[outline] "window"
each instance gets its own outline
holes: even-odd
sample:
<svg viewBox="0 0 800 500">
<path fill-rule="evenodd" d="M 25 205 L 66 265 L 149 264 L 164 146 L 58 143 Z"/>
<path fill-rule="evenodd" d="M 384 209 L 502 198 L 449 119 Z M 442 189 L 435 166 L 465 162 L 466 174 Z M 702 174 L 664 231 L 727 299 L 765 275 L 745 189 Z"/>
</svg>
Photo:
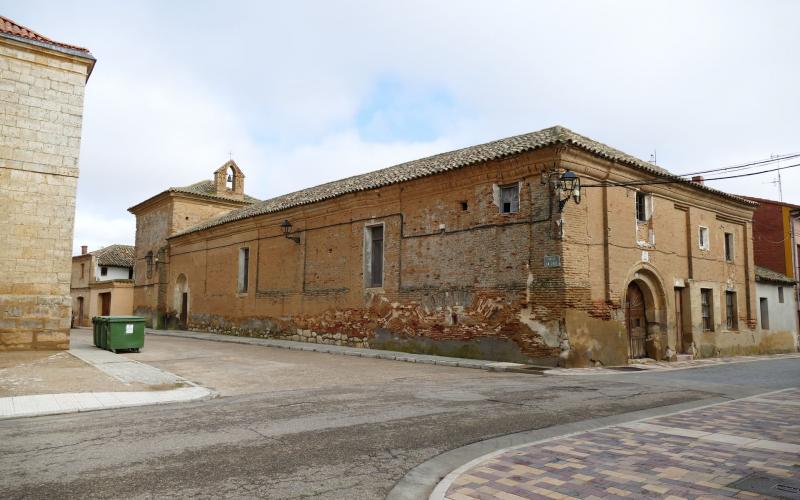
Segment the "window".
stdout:
<svg viewBox="0 0 800 500">
<path fill-rule="evenodd" d="M 778 287 L 778 302 L 780 303 L 784 303 L 784 288 L 782 287 Z"/>
<path fill-rule="evenodd" d="M 712 294 L 712 289 L 700 289 L 701 297 L 701 306 L 703 330 L 706 331 L 713 331 L 713 327 Z"/>
<path fill-rule="evenodd" d="M 248 289 L 249 261 L 249 247 L 242 247 L 239 252 L 238 273 L 238 280 L 237 284 L 238 288 L 238 293 L 246 293 Z"/>
<path fill-rule="evenodd" d="M 519 187 L 518 183 L 513 185 L 500 187 L 500 209 L 501 213 L 515 213 L 519 211 Z"/>
<path fill-rule="evenodd" d="M 384 228 L 382 224 L 377 226 L 370 226 L 366 228 L 365 240 L 365 251 L 366 257 L 365 261 L 366 267 L 365 271 L 367 287 L 383 287 L 383 234 Z"/>
<path fill-rule="evenodd" d="M 146 256 L 145 258 L 146 264 L 146 277 L 148 278 L 152 278 L 153 264 L 153 254 L 151 250 Z"/>
<path fill-rule="evenodd" d="M 101 276 L 107 276 L 108 270 L 108 268 L 104 266 L 105 267 L 101 267 Z"/>
<path fill-rule="evenodd" d="M 133 279 L 133 268 L 129 268 L 128 279 Z"/>
<path fill-rule="evenodd" d="M 732 233 L 725 233 L 725 257 L 726 261 L 731 262 L 734 260 L 734 238 Z"/>
<path fill-rule="evenodd" d="M 85 276 L 85 263 L 81 263 L 81 272 L 80 277 L 82 280 Z"/>
<path fill-rule="evenodd" d="M 468 209 L 468 202 L 466 201 L 460 201 L 460 206 L 462 211 L 467 211 Z"/>
<path fill-rule="evenodd" d="M 636 217 L 638 222 L 646 222 L 650 220 L 652 212 L 652 195 L 647 193 L 640 192 L 636 192 Z"/>
<path fill-rule="evenodd" d="M 761 329 L 768 330 L 769 328 L 769 321 L 768 300 L 764 296 L 759 299 L 761 322 Z"/>
<path fill-rule="evenodd" d="M 726 327 L 730 330 L 734 330 L 738 328 L 737 308 L 736 293 L 727 290 L 725 300 L 726 298 Z"/>
<path fill-rule="evenodd" d="M 709 229 L 704 226 L 699 226 L 698 238 L 699 244 L 699 248 L 703 250 L 707 250 L 710 248 L 709 239 Z"/>
</svg>

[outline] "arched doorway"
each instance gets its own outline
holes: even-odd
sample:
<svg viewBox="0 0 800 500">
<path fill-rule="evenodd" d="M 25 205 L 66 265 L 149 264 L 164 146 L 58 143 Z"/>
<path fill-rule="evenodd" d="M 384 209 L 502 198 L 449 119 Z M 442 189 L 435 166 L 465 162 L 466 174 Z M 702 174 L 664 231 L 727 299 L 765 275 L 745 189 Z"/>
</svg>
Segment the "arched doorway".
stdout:
<svg viewBox="0 0 800 500">
<path fill-rule="evenodd" d="M 176 280 L 175 293 L 175 305 L 178 311 L 178 316 L 179 328 L 184 329 L 188 329 L 188 285 L 186 276 L 184 274 L 180 274 Z"/>
<path fill-rule="evenodd" d="M 658 360 L 662 359 L 668 346 L 667 329 L 668 325 L 666 311 L 667 298 L 664 293 L 663 280 L 652 267 L 645 264 L 635 267 L 628 277 L 623 304 L 625 313 L 625 324 L 629 341 L 629 358 L 650 358 Z"/>
<path fill-rule="evenodd" d="M 646 343 L 647 333 L 647 323 L 646 306 L 643 293 L 639 285 L 635 282 L 631 282 L 628 286 L 626 295 L 625 312 L 626 325 L 629 341 L 629 358 L 643 358 L 647 357 Z"/>
</svg>

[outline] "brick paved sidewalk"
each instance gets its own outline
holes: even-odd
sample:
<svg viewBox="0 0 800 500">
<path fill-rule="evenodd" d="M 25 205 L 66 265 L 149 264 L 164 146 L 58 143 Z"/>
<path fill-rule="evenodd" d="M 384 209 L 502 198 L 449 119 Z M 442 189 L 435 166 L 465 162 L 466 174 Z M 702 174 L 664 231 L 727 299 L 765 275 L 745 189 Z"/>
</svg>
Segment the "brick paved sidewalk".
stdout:
<svg viewBox="0 0 800 500">
<path fill-rule="evenodd" d="M 768 498 L 773 495 L 785 498 L 800 498 L 800 446 L 800 389 L 794 388 L 640 421 L 552 439 L 494 453 L 480 458 L 456 470 L 438 485 L 431 497 L 454 500 L 499 498 L 503 499 L 574 498 L 589 499 L 612 498 Z M 731 484 L 749 476 L 765 476 L 782 484 L 781 488 L 755 492 L 752 485 Z"/>
</svg>

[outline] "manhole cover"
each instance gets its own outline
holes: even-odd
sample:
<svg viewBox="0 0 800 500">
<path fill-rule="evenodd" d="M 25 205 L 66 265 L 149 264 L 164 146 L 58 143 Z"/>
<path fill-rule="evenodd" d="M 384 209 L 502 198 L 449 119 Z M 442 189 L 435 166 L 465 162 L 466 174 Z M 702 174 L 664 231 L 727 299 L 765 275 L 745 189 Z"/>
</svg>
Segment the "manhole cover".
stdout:
<svg viewBox="0 0 800 500">
<path fill-rule="evenodd" d="M 728 485 L 729 487 L 782 499 L 800 499 L 800 481 L 795 479 L 791 479 L 755 473 L 747 476 Z"/>
</svg>

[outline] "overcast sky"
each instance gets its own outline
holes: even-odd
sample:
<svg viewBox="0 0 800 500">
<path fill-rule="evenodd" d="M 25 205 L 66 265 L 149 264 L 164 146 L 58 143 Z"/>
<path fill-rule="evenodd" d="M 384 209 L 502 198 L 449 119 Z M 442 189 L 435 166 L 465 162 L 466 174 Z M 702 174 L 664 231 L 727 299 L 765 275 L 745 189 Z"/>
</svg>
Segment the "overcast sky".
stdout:
<svg viewBox="0 0 800 500">
<path fill-rule="evenodd" d="M 134 243 L 135 221 L 125 209 L 171 186 L 183 186 L 206 178 L 231 155 L 246 174 L 246 192 L 261 199 L 436 153 L 559 124 L 646 160 L 656 150 L 658 165 L 680 174 L 800 152 L 800 1 L 533 2 L 514 1 L 212 2 L 189 1 L 123 2 L 0 0 L 0 13 L 50 38 L 89 48 L 99 61 L 86 88 L 74 248 L 86 243 L 93 249 L 112 243 Z M 778 199 L 775 173 L 709 184 L 729 192 Z M 784 201 L 800 204 L 800 167 L 782 172 Z"/>
</svg>

